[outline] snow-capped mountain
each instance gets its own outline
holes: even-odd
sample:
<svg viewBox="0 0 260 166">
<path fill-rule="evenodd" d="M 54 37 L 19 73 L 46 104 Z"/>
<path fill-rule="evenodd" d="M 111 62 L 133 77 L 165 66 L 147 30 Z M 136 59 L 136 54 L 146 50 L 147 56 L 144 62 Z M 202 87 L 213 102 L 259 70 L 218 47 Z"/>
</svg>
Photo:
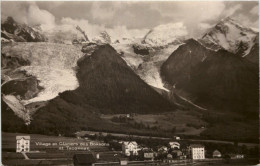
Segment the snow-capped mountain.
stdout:
<svg viewBox="0 0 260 166">
<path fill-rule="evenodd" d="M 223 19 L 214 27 L 207 32 L 202 38 L 201 42 L 206 46 L 212 48 L 216 50 L 223 48 L 228 51 L 237 54 L 237 53 L 244 57 L 250 52 L 252 47 L 254 46 L 256 37 L 258 36 L 258 32 L 255 31 L 250 28 L 243 26 L 233 19 L 229 17 L 228 17 L 224 19 Z"/>
<path fill-rule="evenodd" d="M 109 34 L 105 31 L 103 31 L 99 34 L 100 35 L 92 39 L 93 42 L 101 44 L 110 44 L 111 42 L 111 38 Z"/>
<path fill-rule="evenodd" d="M 156 51 L 144 58 L 144 61 L 139 66 L 136 70 L 136 73 L 148 84 L 154 87 L 168 91 L 169 90 L 164 87 L 164 84 L 160 75 L 160 68 L 161 66 L 167 59 L 171 54 L 174 51 L 179 47 L 179 44 L 175 45 L 170 45 L 169 47 L 162 49 Z"/>
<path fill-rule="evenodd" d="M 165 47 L 170 44 L 178 44 L 182 43 L 183 39 L 188 35 L 186 28 L 182 23 L 172 23 L 168 24 L 160 25 L 150 30 L 145 36 L 142 42 L 142 43 L 150 45 L 152 47 L 158 48 L 163 47 Z"/>
<path fill-rule="evenodd" d="M 40 90 L 35 89 L 31 90 L 34 94 L 29 97 L 20 97 L 21 102 L 25 105 L 36 102 L 47 101 L 56 97 L 60 93 L 67 90 L 75 90 L 78 86 L 78 81 L 77 81 L 75 68 L 77 65 L 77 61 L 84 55 L 77 46 L 61 44 L 53 43 L 29 43 L 23 42 L 21 43 L 16 43 L 4 46 L 2 49 L 2 64 L 3 70 L 2 75 L 9 79 L 3 79 L 8 89 L 14 89 L 16 85 L 11 86 L 12 80 L 17 81 L 27 79 L 28 76 L 32 76 L 36 78 L 39 82 Z M 25 89 L 26 86 L 24 85 L 23 89 Z M 27 86 L 32 86 L 32 84 Z"/>
<path fill-rule="evenodd" d="M 31 27 L 25 24 L 20 24 L 15 21 L 12 17 L 8 17 L 4 20 L 2 20 L 1 25 L 1 41 L 6 42 L 12 41 L 21 42 L 42 42 L 47 41 L 47 40 L 46 36 L 43 35 L 37 27 Z"/>
<path fill-rule="evenodd" d="M 142 38 L 133 40 L 129 43 L 121 44 L 123 43 L 115 43 L 111 45 L 121 54 L 121 56 L 134 71 L 148 84 L 154 87 L 161 89 L 168 90 L 164 86 L 162 80 L 160 76 L 160 69 L 161 65 L 170 55 L 174 50 L 178 48 L 180 44 L 182 44 L 187 34 L 187 31 L 183 24 L 179 23 L 173 24 L 167 24 L 158 26 L 152 29 Z"/>
<path fill-rule="evenodd" d="M 135 42 L 133 45 L 134 52 L 137 54 L 143 55 L 147 55 L 152 54 L 158 50 L 167 48 L 168 47 L 172 45 L 174 46 L 183 43 L 188 34 L 186 27 L 181 23 L 168 23 L 170 24 L 165 24 L 157 26 L 150 30 L 144 37 L 144 38 L 139 41 Z"/>
<path fill-rule="evenodd" d="M 136 47 L 133 46 L 138 44 L 135 43 L 141 43 L 137 40 L 136 39 L 133 43 L 123 44 L 124 43 L 119 43 L 111 44 L 115 49 L 126 62 L 128 66 L 130 66 L 135 73 L 139 75 L 141 79 L 142 79 L 148 84 L 151 86 L 161 89 L 167 90 L 164 86 L 162 80 L 160 76 L 160 68 L 162 64 L 171 54 L 174 50 L 178 48 L 180 44 L 170 45 L 165 48 L 158 49 L 154 49 L 150 47 L 147 46 L 147 44 L 139 45 L 137 46 L 142 46 L 143 50 L 146 51 L 146 54 L 140 54 L 140 50 L 136 51 Z M 145 50 L 149 48 L 149 51 Z"/>
<path fill-rule="evenodd" d="M 134 51 L 131 43 L 125 43 L 119 42 L 121 43 L 117 43 L 111 44 L 114 49 L 115 47 L 115 49 L 121 56 L 126 62 L 128 66 L 129 66 L 135 71 L 139 66 L 141 64 L 144 62 L 143 57 L 135 53 Z"/>
</svg>

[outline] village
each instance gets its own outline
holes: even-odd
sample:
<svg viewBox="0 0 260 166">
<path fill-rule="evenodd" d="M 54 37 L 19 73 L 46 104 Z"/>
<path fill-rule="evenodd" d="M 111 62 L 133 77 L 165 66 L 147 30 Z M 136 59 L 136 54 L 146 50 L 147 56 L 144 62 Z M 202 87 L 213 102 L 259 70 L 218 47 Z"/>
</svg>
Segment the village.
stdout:
<svg viewBox="0 0 260 166">
<path fill-rule="evenodd" d="M 100 135 L 92 134 L 88 134 L 81 137 L 73 138 L 79 142 L 66 143 L 66 141 L 55 143 L 58 147 L 64 145 L 70 147 L 61 153 L 71 153 L 70 158 L 67 158 L 66 163 L 61 164 L 59 165 L 81 166 L 110 165 L 181 165 L 187 165 L 211 163 L 224 163 L 226 164 L 236 162 L 243 162 L 250 156 L 240 153 L 224 153 L 217 149 L 209 150 L 202 144 L 191 143 L 191 144 L 184 143 L 180 136 L 176 136 L 169 141 L 168 140 L 157 141 L 157 145 L 149 142 L 150 146 L 137 139 L 138 140 L 129 140 L 111 139 L 114 137 L 108 136 L 104 137 Z M 30 136 L 16 136 L 16 154 L 22 154 L 25 158 L 24 162 L 30 160 L 30 156 L 42 154 L 34 146 L 33 151 L 30 145 L 33 144 Z M 51 144 L 46 144 L 42 143 L 41 145 L 45 145 L 46 149 L 40 149 L 43 150 L 50 155 L 57 156 L 55 152 L 47 150 L 47 148 L 51 148 Z M 82 151 L 78 150 L 83 147 L 76 147 L 84 142 L 89 146 L 89 147 Z M 73 151 L 73 147 L 77 149 L 77 151 Z M 57 164 L 48 164 L 52 166 Z M 164 143 L 168 141 L 167 144 Z"/>
</svg>

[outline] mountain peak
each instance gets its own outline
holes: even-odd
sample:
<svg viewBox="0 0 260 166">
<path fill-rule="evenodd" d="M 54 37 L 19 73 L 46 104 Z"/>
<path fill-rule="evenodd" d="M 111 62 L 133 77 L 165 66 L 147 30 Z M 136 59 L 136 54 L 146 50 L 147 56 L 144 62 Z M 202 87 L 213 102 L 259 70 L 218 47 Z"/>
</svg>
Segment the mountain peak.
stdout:
<svg viewBox="0 0 260 166">
<path fill-rule="evenodd" d="M 202 37 L 201 42 L 207 47 L 215 48 L 215 50 L 221 49 L 221 48 L 226 50 L 235 54 L 239 54 L 239 56 L 241 56 L 245 57 L 251 50 L 255 43 L 255 38 L 257 37 L 258 33 L 250 28 L 240 24 L 235 19 L 228 17 L 224 19 L 223 19 L 214 27 Z"/>
<path fill-rule="evenodd" d="M 221 19 L 220 23 L 221 22 L 234 22 L 235 20 L 229 16 L 228 17 Z"/>
<path fill-rule="evenodd" d="M 249 27 L 247 27 L 243 25 L 237 20 L 233 18 L 229 17 L 227 17 L 223 19 L 214 27 L 218 26 L 222 26 L 220 25 L 224 26 L 228 26 L 228 24 L 232 24 L 233 25 L 238 29 L 242 31 L 249 31 L 253 33 L 257 33 L 257 32 Z"/>
<path fill-rule="evenodd" d="M 183 43 L 196 45 L 200 44 L 196 39 L 192 38 L 188 39 Z"/>
<path fill-rule="evenodd" d="M 153 47 L 164 47 L 170 44 L 180 44 L 182 41 L 187 35 L 187 30 L 183 23 L 169 23 L 171 24 L 160 25 L 150 30 L 145 36 L 143 40 L 143 43 L 150 45 Z"/>
<path fill-rule="evenodd" d="M 25 24 L 21 24 L 16 22 L 12 17 L 7 17 L 5 21 L 2 20 L 1 23 L 1 37 L 7 41 L 26 42 L 44 42 L 48 40 L 45 36 L 31 27 Z"/>
</svg>

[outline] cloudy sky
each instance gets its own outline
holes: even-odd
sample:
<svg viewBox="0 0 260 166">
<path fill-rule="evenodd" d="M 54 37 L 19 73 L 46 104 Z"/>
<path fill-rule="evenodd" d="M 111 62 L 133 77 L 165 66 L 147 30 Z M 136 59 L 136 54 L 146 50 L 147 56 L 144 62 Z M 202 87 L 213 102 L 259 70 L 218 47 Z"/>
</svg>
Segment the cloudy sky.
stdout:
<svg viewBox="0 0 260 166">
<path fill-rule="evenodd" d="M 31 25 L 40 24 L 42 25 L 44 29 L 51 29 L 63 25 L 78 24 L 90 31 L 94 31 L 97 29 L 116 29 L 119 31 L 125 31 L 130 30 L 137 33 L 137 31 L 150 29 L 161 24 L 176 23 L 182 23 L 186 28 L 190 36 L 197 36 L 202 34 L 207 29 L 215 25 L 220 20 L 226 17 L 230 16 L 247 26 L 258 29 L 258 1 L 246 1 L 242 2 L 234 1 L 197 1 L 190 2 L 186 1 L 146 2 L 142 1 L 122 2 L 84 2 L 80 1 L 72 2 L 65 1 L 49 2 L 30 2 L 1 2 L 2 16 L 12 16 L 17 20 Z"/>
</svg>

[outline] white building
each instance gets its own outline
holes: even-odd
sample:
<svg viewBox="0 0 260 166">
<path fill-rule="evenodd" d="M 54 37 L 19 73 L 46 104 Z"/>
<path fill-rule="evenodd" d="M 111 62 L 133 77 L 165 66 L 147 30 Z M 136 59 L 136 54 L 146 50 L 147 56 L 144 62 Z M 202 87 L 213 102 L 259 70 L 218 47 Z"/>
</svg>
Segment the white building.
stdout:
<svg viewBox="0 0 260 166">
<path fill-rule="evenodd" d="M 205 149 L 203 145 L 195 144 L 192 145 L 191 146 L 190 144 L 189 149 L 191 156 L 192 159 L 205 159 Z"/>
<path fill-rule="evenodd" d="M 177 142 L 169 142 L 170 148 L 172 149 L 176 149 L 174 148 L 180 149 L 180 144 Z"/>
<path fill-rule="evenodd" d="M 134 155 L 138 155 L 138 151 L 141 149 L 138 148 L 138 144 L 134 141 L 130 141 L 132 142 L 123 142 L 122 146 L 122 150 L 125 155 L 127 156 Z"/>
<path fill-rule="evenodd" d="M 16 152 L 29 152 L 30 150 L 30 136 L 16 136 L 16 141 L 17 143 L 16 148 Z"/>
<path fill-rule="evenodd" d="M 175 141 L 176 140 L 180 140 L 181 138 L 178 136 L 174 136 Z"/>
<path fill-rule="evenodd" d="M 158 152 L 163 153 L 167 153 L 168 152 L 168 148 L 166 146 L 162 146 L 158 148 Z"/>
<path fill-rule="evenodd" d="M 213 158 L 220 158 L 221 156 L 221 155 L 220 151 L 216 150 L 213 152 Z"/>
</svg>

